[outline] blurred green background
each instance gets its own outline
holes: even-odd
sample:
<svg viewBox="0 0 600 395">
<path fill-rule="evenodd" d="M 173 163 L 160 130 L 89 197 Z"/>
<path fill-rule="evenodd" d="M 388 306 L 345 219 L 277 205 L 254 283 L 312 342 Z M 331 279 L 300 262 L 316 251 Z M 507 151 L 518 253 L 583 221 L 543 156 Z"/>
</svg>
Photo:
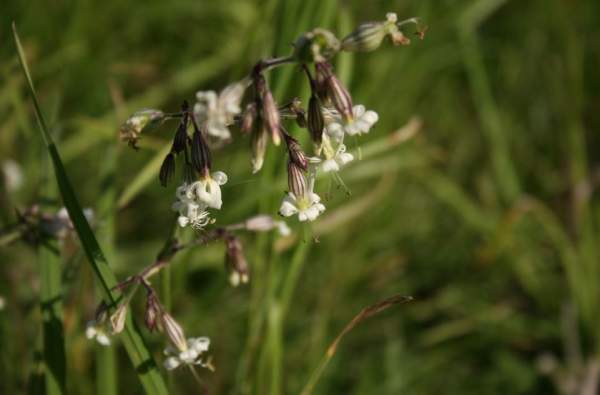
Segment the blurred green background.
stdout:
<svg viewBox="0 0 600 395">
<path fill-rule="evenodd" d="M 4 180 L 0 196 L 0 216 L 4 230 L 16 221 L 15 211 L 38 203 L 52 213 L 61 206 L 9 32 L 12 19 L 18 27 L 42 104 L 81 203 L 97 212 L 97 232 L 118 277 L 123 279 L 151 263 L 169 231 L 174 187 L 160 188 L 156 175 L 175 124 L 145 136 L 137 153 L 118 141 L 118 127 L 132 111 L 148 106 L 175 112 L 183 99 L 193 100 L 196 90 L 217 89 L 244 76 L 258 58 L 290 53 L 290 43 L 302 32 L 321 25 L 344 37 L 359 22 L 382 19 L 391 10 L 402 19 L 419 15 L 429 27 L 426 39 L 401 48 L 387 44 L 374 53 L 339 56 L 335 66 L 357 102 L 379 112 L 380 121 L 368 136 L 360 139 L 364 157 L 341 173 L 353 196 L 319 183 L 329 209 L 312 227 L 319 242 L 297 239 L 293 244 L 274 235 L 242 234 L 253 275 L 249 287 L 230 288 L 223 267 L 223 245 L 216 244 L 181 254 L 158 284 L 169 293 L 162 297 L 190 336 L 209 335 L 217 371 L 201 373 L 213 394 L 298 394 L 332 340 L 361 308 L 396 293 L 415 296 L 415 301 L 372 318 L 347 335 L 314 391 L 318 394 L 596 394 L 598 390 L 600 346 L 600 205 L 598 200 L 600 101 L 600 2 L 592 0 L 442 0 L 364 1 L 306 0 L 154 1 L 3 1 L 0 18 L 0 159 L 4 174 L 9 160 L 20 165 L 24 183 L 16 187 Z M 43 393 L 42 380 L 39 251 L 22 242 L 3 244 L 0 251 L 0 295 L 7 302 L 0 314 L 0 394 Z M 122 347 L 102 351 L 84 338 L 84 326 L 97 304 L 91 271 L 76 246 L 63 247 L 62 284 L 68 389 L 75 394 L 144 393 Z M 286 186 L 283 154 L 271 148 L 265 170 L 252 176 L 247 138 L 236 136 L 234 143 L 214 154 L 214 168 L 227 172 L 230 180 L 224 190 L 224 209 L 216 216 L 220 224 L 238 222 L 257 212 L 275 214 Z M 294 67 L 272 74 L 271 84 L 280 103 L 300 94 L 306 104 L 307 86 Z M 177 371 L 168 378 L 173 393 L 199 393 L 189 372 Z M 415 136 L 402 142 L 395 133 L 415 116 L 423 122 Z M 160 358 L 165 339 L 145 332 L 151 349 Z M 303 228 L 289 220 L 297 236 Z M 143 315 L 141 297 L 135 316 Z"/>
</svg>

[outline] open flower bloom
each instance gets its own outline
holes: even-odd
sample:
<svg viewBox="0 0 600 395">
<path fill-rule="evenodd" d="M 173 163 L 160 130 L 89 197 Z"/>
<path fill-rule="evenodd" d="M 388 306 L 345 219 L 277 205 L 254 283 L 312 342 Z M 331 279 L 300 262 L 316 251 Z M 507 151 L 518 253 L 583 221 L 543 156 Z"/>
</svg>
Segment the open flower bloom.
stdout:
<svg viewBox="0 0 600 395">
<path fill-rule="evenodd" d="M 320 201 L 320 197 L 316 194 L 311 192 L 299 197 L 295 196 L 291 191 L 284 198 L 279 211 L 282 216 L 287 217 L 298 214 L 299 221 L 303 222 L 306 221 L 314 221 L 321 213 L 325 211 L 325 206 Z"/>
<path fill-rule="evenodd" d="M 189 225 L 197 229 L 203 228 L 211 222 L 210 213 L 206 210 L 209 208 L 221 209 L 222 205 L 222 198 L 220 186 L 227 182 L 227 177 L 225 173 L 218 171 L 189 185 L 185 183 L 176 189 L 177 200 L 171 208 L 179 213 L 178 222 L 181 227 L 185 227 Z"/>
<path fill-rule="evenodd" d="M 200 204 L 194 199 L 190 189 L 190 185 L 184 184 L 177 188 L 176 194 L 177 196 L 177 200 L 171 208 L 179 213 L 178 223 L 181 227 L 185 227 L 189 225 L 197 229 L 200 229 L 207 225 L 210 221 L 210 213 L 206 210 L 207 206 L 203 204 Z"/>
<path fill-rule="evenodd" d="M 233 121 L 235 116 L 241 112 L 240 103 L 248 84 L 247 80 L 243 80 L 231 84 L 226 87 L 218 94 L 214 91 L 200 91 L 196 93 L 197 102 L 194 107 L 194 114 L 198 122 L 206 125 L 206 129 L 208 134 L 219 139 L 227 140 L 231 137 L 228 127 Z"/>
<path fill-rule="evenodd" d="M 211 369 L 210 360 L 201 358 L 202 354 L 208 351 L 210 344 L 210 339 L 206 337 L 200 337 L 196 338 L 188 338 L 186 342 L 186 346 L 181 349 L 176 348 L 170 345 L 164 350 L 164 354 L 169 357 L 164 362 L 164 367 L 168 370 L 172 370 L 182 365 L 199 365 Z"/>
<path fill-rule="evenodd" d="M 326 158 L 321 165 L 322 172 L 335 172 L 339 171 L 341 167 L 352 161 L 354 158 L 352 154 L 346 152 L 346 147 L 344 144 L 340 144 L 337 149 L 333 155 L 327 155 L 326 151 L 325 154 Z"/>
<path fill-rule="evenodd" d="M 210 175 L 208 175 L 200 180 L 195 182 L 190 185 L 189 190 L 192 194 L 192 198 L 201 204 L 205 204 L 206 206 L 211 208 L 220 209 L 222 205 L 221 191 L 220 186 L 225 184 L 227 181 L 227 176 L 224 172 L 218 171 Z"/>
<path fill-rule="evenodd" d="M 111 343 L 110 337 L 102 325 L 99 324 L 94 320 L 87 322 L 85 334 L 87 338 L 91 340 L 94 339 L 100 344 L 104 346 L 109 346 Z"/>
<path fill-rule="evenodd" d="M 344 134 L 352 135 L 359 135 L 368 133 L 374 124 L 378 121 L 379 117 L 375 111 L 368 110 L 367 111 L 363 105 L 355 105 L 353 108 L 353 119 L 349 121 L 345 121 L 341 115 L 335 111 L 329 110 L 326 118 L 329 122 L 326 127 L 328 135 L 338 141 L 342 141 Z"/>
</svg>

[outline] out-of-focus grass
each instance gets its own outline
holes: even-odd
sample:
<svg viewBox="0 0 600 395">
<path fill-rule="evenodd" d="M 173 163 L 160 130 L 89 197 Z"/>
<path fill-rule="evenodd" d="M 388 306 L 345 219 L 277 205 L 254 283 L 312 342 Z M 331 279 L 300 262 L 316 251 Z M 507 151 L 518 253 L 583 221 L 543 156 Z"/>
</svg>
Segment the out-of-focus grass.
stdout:
<svg viewBox="0 0 600 395">
<path fill-rule="evenodd" d="M 244 237 L 253 273 L 251 288 L 230 289 L 222 268 L 222 247 L 214 245 L 178 256 L 170 271 L 172 309 L 191 335 L 210 335 L 218 372 L 204 375 L 215 393 L 299 393 L 331 340 L 361 307 L 394 293 L 413 295 L 416 300 L 400 310 L 383 314 L 350 333 L 320 380 L 316 394 L 451 394 L 560 393 L 561 387 L 593 376 L 600 344 L 597 303 L 599 290 L 597 166 L 599 66 L 599 4 L 593 0 L 471 1 L 239 1 L 161 2 L 5 2 L 0 19 L 1 37 L 9 37 L 10 20 L 18 22 L 44 108 L 49 112 L 80 201 L 99 212 L 99 233 L 114 228 L 114 237 L 100 237 L 121 278 L 135 272 L 153 260 L 171 223 L 170 203 L 175 187 L 164 189 L 139 177 L 173 132 L 167 129 L 146 137 L 139 152 L 117 148 L 117 126 L 129 112 L 145 105 L 175 110 L 183 98 L 192 99 L 196 90 L 221 88 L 228 81 L 242 77 L 257 58 L 288 53 L 290 41 L 308 27 L 321 25 L 343 34 L 356 22 L 382 18 L 388 10 L 407 18 L 417 14 L 431 27 L 425 40 L 400 49 L 387 45 L 377 52 L 339 59 L 339 68 L 356 101 L 378 111 L 381 120 L 369 136 L 360 140 L 365 155 L 372 146 L 376 153 L 341 173 L 354 195 L 331 189 L 327 213 L 314 227 L 320 242 L 291 247 L 269 235 Z M 22 243 L 1 249 L 0 293 L 8 302 L 0 317 L 0 393 L 20 393 L 39 372 L 35 345 L 43 324 L 38 312 L 40 280 L 36 256 Z M 10 158 L 21 164 L 26 182 L 17 191 L 2 189 L 0 214 L 3 224 L 15 222 L 14 210 L 43 200 L 44 154 L 12 45 L 0 46 L 0 163 Z M 215 155 L 215 167 L 229 174 L 219 223 L 236 222 L 259 210 L 273 213 L 286 186 L 281 157 L 272 149 L 263 173 L 250 175 L 248 141 L 241 138 Z M 69 390 L 74 393 L 94 393 L 93 347 L 84 339 L 82 323 L 93 314 L 94 300 L 88 268 L 77 257 L 63 275 L 64 321 Z M 416 114 L 424 124 L 413 138 L 383 151 L 388 137 Z M 274 75 L 270 82 L 282 102 L 299 86 L 297 71 L 290 69 Z M 135 394 L 142 391 L 122 352 L 116 352 L 119 388 Z M 175 372 L 173 393 L 193 393 L 195 383 L 185 372 Z M 163 339 L 150 335 L 150 348 L 159 353 Z"/>
</svg>

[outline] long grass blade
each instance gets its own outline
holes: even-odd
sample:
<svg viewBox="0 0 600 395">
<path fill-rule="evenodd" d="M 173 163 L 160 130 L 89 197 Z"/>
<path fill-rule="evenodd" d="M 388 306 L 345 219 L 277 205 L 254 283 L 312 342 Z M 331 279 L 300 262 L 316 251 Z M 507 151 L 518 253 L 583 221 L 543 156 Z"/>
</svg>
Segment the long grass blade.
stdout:
<svg viewBox="0 0 600 395">
<path fill-rule="evenodd" d="M 42 136 L 46 144 L 55 172 L 57 182 L 61 196 L 78 235 L 85 253 L 100 284 L 105 302 L 112 307 L 115 303 L 116 295 L 111 290 L 117 283 L 116 278 L 109 267 L 102 251 L 84 215 L 68 177 L 57 149 L 53 141 L 46 124 L 36 95 L 34 86 L 27 65 L 15 24 L 13 22 L 13 36 L 17 49 L 22 69 L 27 80 L 29 89 L 34 105 L 37 119 Z M 167 388 L 158 370 L 157 366 L 132 318 L 129 315 L 121 339 L 134 366 L 143 387 L 147 394 L 168 394 Z"/>
<path fill-rule="evenodd" d="M 376 315 L 389 308 L 396 305 L 404 304 L 411 301 L 413 298 L 409 296 L 396 295 L 369 306 L 361 310 L 344 328 L 327 349 L 326 353 L 317 366 L 311 375 L 307 383 L 301 393 L 301 395 L 310 395 L 313 391 L 315 386 L 329 362 L 335 354 L 340 343 L 344 336 L 360 323 L 375 315 Z"/>
</svg>

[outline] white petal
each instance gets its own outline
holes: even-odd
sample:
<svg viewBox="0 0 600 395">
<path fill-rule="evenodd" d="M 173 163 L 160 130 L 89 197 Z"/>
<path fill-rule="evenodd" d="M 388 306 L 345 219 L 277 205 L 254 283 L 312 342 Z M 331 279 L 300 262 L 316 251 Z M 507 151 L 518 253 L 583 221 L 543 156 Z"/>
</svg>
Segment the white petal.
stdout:
<svg viewBox="0 0 600 395">
<path fill-rule="evenodd" d="M 287 236 L 291 234 L 291 230 L 287 224 L 283 221 L 278 221 L 277 224 L 278 231 L 281 236 Z"/>
<path fill-rule="evenodd" d="M 223 184 L 227 183 L 228 179 L 227 175 L 223 172 L 221 171 L 217 171 L 212 174 L 212 178 L 220 185 L 225 185 Z"/>
<path fill-rule="evenodd" d="M 298 209 L 290 199 L 287 199 L 287 195 L 282 202 L 279 212 L 282 216 L 287 217 L 291 216 L 297 213 Z"/>
<path fill-rule="evenodd" d="M 318 203 L 319 203 L 321 199 L 320 196 L 315 193 L 311 193 L 310 198 L 310 200 L 311 204 Z"/>
<path fill-rule="evenodd" d="M 321 166 L 321 167 L 324 173 L 325 172 L 339 171 L 339 167 L 335 160 L 331 159 L 324 161 Z"/>
<path fill-rule="evenodd" d="M 199 353 L 205 352 L 208 351 L 210 344 L 210 339 L 207 337 L 197 337 L 199 338 L 194 338 L 188 339 L 189 345 L 189 346 L 193 348 Z"/>
<path fill-rule="evenodd" d="M 176 368 L 180 365 L 181 361 L 178 358 L 174 357 L 168 357 L 164 362 L 164 367 L 168 370 L 172 370 Z"/>
<path fill-rule="evenodd" d="M 96 337 L 97 342 L 102 345 L 105 346 L 110 346 L 111 342 L 110 338 L 105 334 L 103 333 L 98 333 L 98 335 Z"/>
<path fill-rule="evenodd" d="M 376 123 L 379 119 L 379 118 L 378 114 L 374 111 L 369 110 L 362 116 L 362 120 L 366 121 L 366 122 L 370 123 L 371 126 Z"/>
<path fill-rule="evenodd" d="M 364 105 L 359 105 L 361 104 L 353 106 L 353 114 L 355 118 L 359 118 L 362 117 L 365 112 L 365 108 Z"/>
<path fill-rule="evenodd" d="M 308 218 L 307 211 L 309 210 L 303 210 L 298 213 L 298 215 L 299 221 L 303 222 L 307 220 Z"/>
<path fill-rule="evenodd" d="M 340 153 L 337 157 L 339 164 L 344 165 L 350 162 L 354 159 L 353 155 L 349 153 L 343 152 L 344 153 Z"/>
<path fill-rule="evenodd" d="M 96 328 L 93 326 L 88 326 L 86 329 L 85 334 L 87 338 L 91 340 L 92 339 L 96 336 L 97 332 Z"/>
<path fill-rule="evenodd" d="M 179 216 L 178 218 L 178 222 L 179 226 L 183 228 L 187 226 L 188 225 L 190 221 L 187 217 L 183 216 Z"/>
</svg>

